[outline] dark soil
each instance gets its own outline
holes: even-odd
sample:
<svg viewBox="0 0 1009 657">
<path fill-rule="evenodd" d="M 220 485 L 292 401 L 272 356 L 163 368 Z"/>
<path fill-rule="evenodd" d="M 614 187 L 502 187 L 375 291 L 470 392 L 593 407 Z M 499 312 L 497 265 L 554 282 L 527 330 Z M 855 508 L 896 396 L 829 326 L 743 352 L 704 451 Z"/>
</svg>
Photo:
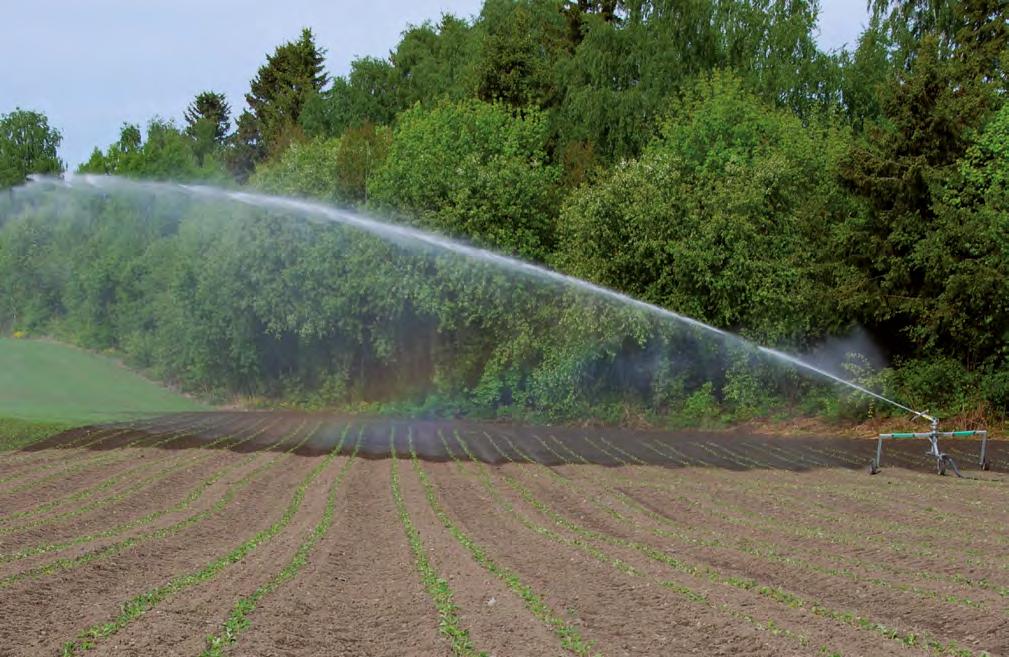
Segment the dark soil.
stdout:
<svg viewBox="0 0 1009 657">
<path fill-rule="evenodd" d="M 976 440 L 942 445 L 960 464 L 964 479 L 937 476 L 921 440 L 885 444 L 881 474 L 869 476 L 865 469 L 876 448 L 873 440 L 721 433 L 531 427 L 451 421 L 412 421 L 274 412 L 188 414 L 64 433 L 0 460 L 0 656 L 56 655 L 86 628 L 113 620 L 127 600 L 217 560 L 280 518 L 308 473 L 347 435 L 343 451 L 320 472 L 285 528 L 207 580 L 193 581 L 87 651 L 95 655 L 197 655 L 236 605 L 288 565 L 325 512 L 327 495 L 344 465 L 351 463 L 336 492 L 333 522 L 293 578 L 261 599 L 226 654 L 254 656 L 446 656 L 453 654 L 435 605 L 424 588 L 392 497 L 390 448 L 397 450 L 400 488 L 431 565 L 452 591 L 460 628 L 468 632 L 476 650 L 500 657 L 574 654 L 563 640 L 572 630 L 592 645 L 591 655 L 844 655 L 1009 654 L 1009 476 L 1009 442 L 991 442 L 992 471 L 978 470 Z M 497 575 L 479 563 L 436 517 L 409 455 L 412 446 L 450 521 L 499 569 Z M 209 480 L 213 480 L 188 507 L 160 515 Z M 539 608 L 514 593 L 499 574 L 535 596 Z M 18 551 L 66 542 L 71 544 L 21 558 Z M 233 489 L 241 492 L 219 510 L 213 506 Z M 348 460 L 356 436 L 361 435 L 358 459 Z M 204 511 L 198 521 L 161 533 Z"/>
</svg>

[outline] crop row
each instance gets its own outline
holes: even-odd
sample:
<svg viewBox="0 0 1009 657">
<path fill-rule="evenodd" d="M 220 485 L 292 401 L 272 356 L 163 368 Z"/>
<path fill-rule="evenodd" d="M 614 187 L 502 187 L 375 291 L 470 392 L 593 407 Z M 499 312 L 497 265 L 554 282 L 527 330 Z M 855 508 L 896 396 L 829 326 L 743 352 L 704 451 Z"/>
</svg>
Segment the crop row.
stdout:
<svg viewBox="0 0 1009 657">
<path fill-rule="evenodd" d="M 608 566 L 627 576 L 637 578 L 648 578 L 647 574 L 623 559 L 610 555 L 579 534 L 567 535 L 537 523 L 524 513 L 520 511 L 498 491 L 484 464 L 477 459 L 461 436 L 455 433 L 454 438 L 477 471 L 477 478 L 499 507 L 530 531 L 551 541 L 576 550 Z M 746 622 L 760 631 L 794 640 L 804 647 L 809 645 L 809 639 L 800 632 L 787 629 L 772 621 L 761 621 L 739 609 L 725 604 L 712 602 L 705 593 L 673 581 L 659 580 L 655 583 L 693 604 L 697 604 Z M 446 449 L 463 474 L 467 472 L 446 442 Z M 837 652 L 821 645 L 821 652 L 833 655 L 841 655 Z M 563 527 L 562 523 L 551 523 Z"/>
<path fill-rule="evenodd" d="M 159 459 L 146 460 L 137 465 L 122 471 L 91 486 L 81 489 L 60 497 L 55 497 L 30 508 L 11 512 L 0 517 L 0 535 L 6 535 L 45 524 L 66 517 L 73 517 L 80 514 L 73 511 L 28 523 L 14 526 L 8 525 L 10 521 L 22 518 L 41 516 L 70 503 L 83 501 L 111 488 L 133 475 L 153 470 L 158 471 L 171 472 L 186 465 L 194 466 L 199 458 L 207 458 L 212 454 L 207 451 L 240 435 L 241 431 L 222 436 L 209 443 L 200 446 L 198 454 L 192 459 L 182 459 L 176 467 L 167 469 L 163 468 L 164 461 L 173 458 L 174 454 L 163 460 Z M 141 479 L 132 486 L 145 482 L 151 483 L 146 479 Z"/>
<path fill-rule="evenodd" d="M 76 451 L 96 446 L 117 437 L 140 431 L 147 433 L 149 425 L 143 422 L 136 421 L 105 426 L 92 430 L 81 430 L 74 438 L 45 449 L 21 452 L 17 454 L 4 454 L 0 463 L 4 469 L 13 468 L 24 465 L 26 469 L 0 477 L 1 484 L 23 476 L 41 466 L 74 459 Z M 173 430 L 181 426 L 194 426 L 207 422 L 207 418 L 193 418 L 188 415 L 174 417 L 168 422 L 159 419 L 159 424 Z M 157 432 L 162 435 L 167 431 L 161 427 Z"/>
<path fill-rule="evenodd" d="M 146 542 L 164 539 L 214 516 L 222 511 L 238 498 L 240 492 L 254 481 L 261 474 L 275 465 L 283 455 L 279 454 L 272 459 L 248 473 L 237 481 L 229 485 L 221 496 L 208 508 L 191 515 L 170 525 L 135 535 L 72 558 L 60 558 L 47 563 L 0 579 L 0 589 L 6 588 L 19 581 L 52 575 L 56 573 L 75 569 L 84 565 L 107 558 Z M 187 508 L 221 477 L 215 474 L 202 482 L 184 499 L 175 506 L 181 509 Z"/>
<path fill-rule="evenodd" d="M 64 657 L 80 654 L 97 646 L 98 642 L 114 635 L 165 600 L 185 590 L 214 579 L 229 567 L 240 562 L 254 550 L 270 541 L 289 525 L 300 509 L 307 490 L 334 458 L 338 456 L 349 430 L 349 425 L 342 434 L 338 443 L 303 479 L 295 490 L 289 503 L 280 516 L 269 526 L 235 547 L 227 553 L 193 572 L 176 576 L 164 584 L 133 597 L 122 604 L 120 613 L 106 622 L 94 625 L 81 631 L 76 638 L 63 644 L 62 653 Z M 262 467 L 253 472 L 260 472 Z"/>
<path fill-rule="evenodd" d="M 91 466 L 122 462 L 132 457 L 127 448 L 135 447 L 149 440 L 150 436 L 145 434 L 137 437 L 128 443 L 113 450 L 81 458 L 72 458 L 67 461 L 61 461 L 53 463 L 47 463 L 39 467 L 13 475 L 5 483 L 30 475 L 48 471 L 57 470 L 49 474 L 5 490 L 0 491 L 0 495 L 11 495 L 35 488 L 39 485 L 86 469 Z M 186 435 L 192 426 L 184 430 L 159 436 L 144 447 L 158 447 L 174 441 Z"/>
<path fill-rule="evenodd" d="M 768 491 L 774 488 L 775 483 L 732 479 L 732 485 L 743 489 L 744 497 L 753 504 L 753 508 L 730 505 L 722 491 L 712 493 L 711 489 L 725 481 L 697 481 L 674 472 L 666 473 L 666 481 L 658 482 L 646 481 L 639 470 L 634 479 L 607 474 L 596 475 L 601 480 L 612 479 L 618 481 L 621 486 L 659 489 L 682 503 L 695 507 L 697 515 L 710 518 L 719 518 L 732 524 L 774 533 L 791 533 L 801 540 L 820 539 L 836 542 L 838 538 L 838 524 L 843 518 L 832 518 L 828 524 L 811 528 L 797 526 L 797 516 L 790 510 L 810 506 L 810 500 L 798 497 L 784 501 L 790 511 L 788 522 L 766 517 Z M 852 545 L 864 550 L 863 533 L 850 536 Z M 921 579 L 929 579 L 934 577 L 931 573 L 916 571 L 907 575 Z M 887 549 L 894 549 L 893 542 L 877 538 L 874 542 Z M 922 556 L 920 545 L 907 545 L 907 549 L 919 549 L 917 556 Z M 830 558 L 850 559 L 840 554 L 830 554 Z M 960 601 L 968 606 L 975 606 L 972 601 L 964 599 Z M 703 499 L 708 500 L 709 506 L 700 505 Z M 884 558 L 879 565 L 885 567 Z"/>
<path fill-rule="evenodd" d="M 903 632 L 849 612 L 833 610 L 822 602 L 805 599 L 794 593 L 747 578 L 725 575 L 710 566 L 693 564 L 673 556 L 650 545 L 585 527 L 553 509 L 533 495 L 531 491 L 514 477 L 501 473 L 502 479 L 527 503 L 558 525 L 585 539 L 617 547 L 634 550 L 651 560 L 685 574 L 717 584 L 726 584 L 742 590 L 754 592 L 768 599 L 795 609 L 804 609 L 818 616 L 842 622 L 858 629 L 874 631 L 886 637 L 912 645 L 923 645 L 940 654 L 969 655 L 973 654 L 970 650 L 960 647 L 954 642 L 941 642 L 923 633 L 913 632 Z"/>
<path fill-rule="evenodd" d="M 311 552 L 332 527 L 338 491 L 357 455 L 360 444 L 361 432 L 348 459 L 344 464 L 330 487 L 322 517 L 300 544 L 293 558 L 267 582 L 260 586 L 250 595 L 240 598 L 223 624 L 220 632 L 207 638 L 207 646 L 200 657 L 222 657 L 226 647 L 237 642 L 239 635 L 251 625 L 249 616 L 263 598 L 294 578 L 307 564 Z M 336 449 L 336 454 L 341 450 L 343 439 Z"/>
<path fill-rule="evenodd" d="M 876 525 L 880 531 L 873 533 L 862 532 L 850 538 L 861 543 L 868 541 L 885 550 L 912 554 L 917 557 L 933 558 L 939 556 L 942 549 L 949 549 L 948 532 L 932 527 L 931 516 L 925 515 L 917 522 L 907 522 L 901 528 L 868 517 L 865 522 Z M 679 476 L 675 473 L 662 472 L 662 481 L 656 481 L 647 477 L 645 473 L 637 472 L 636 485 L 644 487 L 656 487 L 671 491 L 678 491 L 684 488 L 696 488 L 699 496 L 711 500 L 721 508 L 727 507 L 726 499 L 711 494 L 714 483 L 693 481 L 690 477 Z M 749 501 L 761 498 L 777 485 L 772 482 L 732 479 L 733 485 L 742 489 Z M 790 522 L 794 523 L 801 516 L 816 516 L 807 497 L 802 497 L 801 493 L 792 498 L 784 499 L 790 510 Z M 810 529 L 818 536 L 822 533 L 832 533 L 832 537 L 837 537 L 836 523 L 846 520 L 845 516 L 829 511 L 818 519 L 821 524 Z M 982 565 L 986 560 L 985 554 L 966 546 L 956 552 L 968 560 L 968 564 L 973 566 Z M 748 522 L 753 522 L 754 509 L 736 507 Z M 920 536 L 929 536 L 942 541 L 941 547 L 930 547 Z M 896 540 L 899 533 L 913 533 L 909 541 Z M 878 501 L 878 495 L 866 501 Z M 675 485 L 669 483 L 668 479 L 676 479 Z M 628 464 L 614 455 L 618 462 Z M 698 499 L 691 499 L 691 503 L 697 503 Z M 762 505 L 761 509 L 766 511 L 766 507 Z M 975 532 L 963 532 L 970 535 Z"/>
<path fill-rule="evenodd" d="M 618 489 L 602 486 L 607 495 L 620 501 L 623 505 L 637 514 L 672 527 L 674 532 L 653 526 L 643 528 L 659 537 L 674 540 L 684 545 L 729 550 L 774 563 L 804 570 L 820 576 L 830 576 L 852 580 L 861 586 L 867 584 L 879 588 L 917 596 L 924 599 L 959 605 L 981 610 L 984 606 L 977 601 L 921 588 L 840 568 L 825 567 L 794 556 L 781 554 L 777 546 L 749 539 L 727 538 L 712 532 L 699 533 L 642 505 Z M 577 489 L 578 493 L 600 510 L 623 523 L 638 527 L 633 518 L 624 515 L 599 499 L 592 490 L 564 477 L 547 467 L 536 464 L 559 484 Z M 512 450 L 517 451 L 528 463 L 535 463 L 532 458 L 510 442 L 507 436 L 502 436 Z M 505 455 L 504 451 L 499 449 L 499 453 Z"/>
<path fill-rule="evenodd" d="M 24 548 L 14 553 L 0 554 L 0 563 L 22 559 L 37 555 L 61 551 L 76 546 L 115 536 L 130 530 L 150 524 L 160 517 L 185 510 L 197 502 L 210 487 L 230 473 L 241 468 L 259 456 L 258 450 L 242 459 L 218 469 L 192 489 L 177 503 L 169 507 L 162 508 L 112 527 L 107 527 L 95 532 L 79 535 L 63 541 Z M 290 449 L 295 449 L 309 439 L 313 433 L 309 433 Z M 286 441 L 288 437 L 284 437 L 264 449 L 275 447 Z M 252 434 L 242 441 L 250 440 L 267 429 L 263 429 Z M 114 495 L 108 501 L 118 501 Z M 299 432 L 304 424 L 294 431 Z M 185 467 L 184 463 L 177 467 Z"/>
<path fill-rule="evenodd" d="M 844 532 L 839 526 L 806 527 L 798 523 L 794 517 L 785 521 L 763 513 L 755 513 L 752 508 L 733 505 L 723 496 L 704 489 L 691 490 L 690 484 L 698 484 L 684 480 L 662 484 L 633 479 L 610 473 L 595 473 L 597 481 L 611 481 L 610 490 L 617 491 L 619 486 L 625 489 L 654 489 L 660 491 L 668 498 L 693 509 L 692 515 L 712 519 L 739 528 L 758 531 L 776 537 L 787 536 L 803 545 L 805 549 L 819 541 L 846 548 L 842 550 L 825 550 L 818 553 L 820 558 L 832 560 L 840 564 L 871 571 L 880 571 L 892 576 L 903 577 L 946 586 L 951 580 L 974 589 L 993 591 L 1004 597 L 1009 592 L 1004 585 L 982 578 L 970 578 L 946 575 L 939 570 L 917 568 L 911 571 L 903 570 L 892 564 L 903 563 L 903 559 L 895 560 L 885 554 L 875 557 L 858 558 L 846 552 L 866 554 L 866 546 L 861 533 Z M 968 606 L 976 606 L 972 600 L 928 591 L 922 595 Z M 876 541 L 876 548 L 901 554 L 900 549 L 911 550 L 915 547 Z M 948 561 L 949 556 L 933 551 L 926 552 L 918 548 L 914 553 L 914 557 L 930 556 Z M 746 543 L 758 548 L 762 542 L 747 537 Z M 717 541 L 722 540 L 706 526 L 705 530 Z M 754 489 L 754 496 L 767 494 L 765 490 Z M 869 581 L 876 581 L 877 577 L 869 576 Z"/>
<path fill-rule="evenodd" d="M 454 594 L 446 579 L 440 577 L 428 560 L 425 548 L 419 533 L 412 521 L 400 488 L 399 479 L 398 459 L 394 436 L 390 436 L 391 490 L 397 513 L 404 530 L 409 546 L 414 557 L 414 563 L 425 589 L 435 606 L 439 616 L 439 632 L 449 639 L 452 651 L 456 655 L 464 657 L 487 657 L 487 653 L 476 650 L 467 629 L 462 627 L 458 613 L 458 608 L 453 599 Z"/>
<path fill-rule="evenodd" d="M 547 625 L 560 641 L 563 648 L 581 656 L 589 655 L 592 648 L 591 644 L 583 639 L 578 631 L 568 623 L 546 603 L 542 595 L 523 582 L 518 574 L 495 561 L 484 548 L 459 528 L 447 514 L 439 501 L 433 484 L 421 465 L 414 448 L 411 434 L 409 441 L 412 466 L 422 485 L 428 505 L 442 524 L 462 547 L 466 549 L 476 563 L 505 584 L 523 603 L 533 616 Z"/>
</svg>

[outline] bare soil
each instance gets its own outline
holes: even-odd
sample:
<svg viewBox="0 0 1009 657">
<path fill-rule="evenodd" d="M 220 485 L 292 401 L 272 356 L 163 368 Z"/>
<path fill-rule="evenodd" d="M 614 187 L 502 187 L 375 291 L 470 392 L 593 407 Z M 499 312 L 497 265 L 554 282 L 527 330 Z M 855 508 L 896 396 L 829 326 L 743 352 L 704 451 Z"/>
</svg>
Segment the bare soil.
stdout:
<svg viewBox="0 0 1009 657">
<path fill-rule="evenodd" d="M 865 469 L 876 448 L 872 440 L 802 435 L 774 436 L 747 429 L 716 433 L 518 426 L 464 422 L 335 417 L 284 412 L 175 415 L 136 423 L 74 430 L 0 459 L 0 656 L 60 655 L 75 640 L 74 655 L 200 655 L 210 636 L 224 636 L 224 655 L 265 656 L 452 656 L 451 634 L 466 633 L 474 654 L 501 657 L 577 654 L 610 656 L 749 655 L 1009 655 L 1009 442 L 991 442 L 992 471 L 978 470 L 976 440 L 944 443 L 965 477 L 937 476 L 921 441 L 885 445 L 881 473 L 871 477 Z M 422 577 L 391 491 L 394 470 L 416 538 L 453 607 L 439 609 Z M 127 619 L 123 605 L 172 582 L 174 589 Z M 82 632 L 115 622 L 86 648 Z M 256 600 L 223 632 L 239 603 Z"/>
</svg>

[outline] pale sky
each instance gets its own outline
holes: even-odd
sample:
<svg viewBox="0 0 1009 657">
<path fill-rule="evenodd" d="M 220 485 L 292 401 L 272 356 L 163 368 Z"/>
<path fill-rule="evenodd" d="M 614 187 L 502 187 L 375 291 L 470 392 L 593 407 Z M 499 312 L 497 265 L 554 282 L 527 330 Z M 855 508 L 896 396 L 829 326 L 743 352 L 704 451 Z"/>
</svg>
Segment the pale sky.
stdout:
<svg viewBox="0 0 1009 657">
<path fill-rule="evenodd" d="M 242 109 L 249 82 L 275 46 L 298 37 L 303 26 L 312 27 L 321 46 L 327 49 L 327 72 L 345 75 L 353 58 L 360 56 L 386 56 L 407 25 L 437 19 L 445 12 L 467 19 L 478 13 L 482 0 L 371 0 L 363 3 L 338 0 L 294 0 L 253 2 L 241 0 L 0 0 L 0 114 L 19 108 L 43 111 L 64 136 L 61 156 L 71 169 L 87 158 L 94 146 L 105 147 L 117 139 L 122 122 L 145 124 L 154 115 L 181 120 L 184 109 L 199 91 L 210 89 L 226 93 L 235 117 Z M 821 0 L 820 46 L 826 49 L 853 46 L 866 21 L 866 0 Z"/>
</svg>

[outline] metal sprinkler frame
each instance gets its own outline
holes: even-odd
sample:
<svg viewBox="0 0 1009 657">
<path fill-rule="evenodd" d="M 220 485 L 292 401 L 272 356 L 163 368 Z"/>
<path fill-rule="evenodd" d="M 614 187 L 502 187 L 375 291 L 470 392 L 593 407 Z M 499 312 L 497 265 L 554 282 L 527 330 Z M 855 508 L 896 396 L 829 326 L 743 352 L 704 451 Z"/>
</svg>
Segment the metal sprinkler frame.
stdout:
<svg viewBox="0 0 1009 657">
<path fill-rule="evenodd" d="M 938 429 L 939 419 L 920 412 L 914 414 L 930 421 L 931 428 L 930 432 L 892 433 L 878 434 L 875 458 L 869 464 L 869 475 L 879 474 L 881 461 L 883 440 L 910 439 L 928 439 L 930 443 L 929 451 L 925 453 L 936 460 L 936 470 L 938 475 L 945 475 L 949 467 L 957 477 L 962 477 L 956 463 L 953 458 L 941 450 L 939 446 L 939 438 L 959 438 L 975 436 L 981 436 L 981 443 L 979 463 L 980 469 L 985 471 L 990 470 L 991 465 L 987 455 L 988 432 L 984 430 L 964 430 L 940 432 Z"/>
</svg>

